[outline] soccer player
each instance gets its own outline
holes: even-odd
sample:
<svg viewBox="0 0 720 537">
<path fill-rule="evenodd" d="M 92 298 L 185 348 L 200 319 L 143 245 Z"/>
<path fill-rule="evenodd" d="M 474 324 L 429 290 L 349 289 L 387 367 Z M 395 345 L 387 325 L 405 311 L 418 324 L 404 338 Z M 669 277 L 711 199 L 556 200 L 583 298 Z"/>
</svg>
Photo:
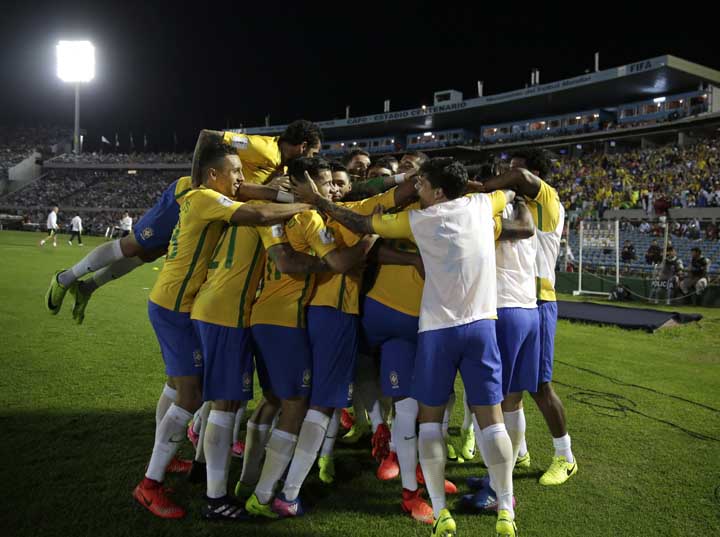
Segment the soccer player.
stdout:
<svg viewBox="0 0 720 537">
<path fill-rule="evenodd" d="M 359 293 L 362 275 L 356 271 L 345 274 L 321 273 L 317 275 L 315 288 L 307 309 L 307 330 L 312 356 L 312 383 L 309 409 L 301 427 L 292 461 L 282 491 L 273 500 L 273 510 L 282 516 L 296 516 L 303 513 L 299 492 L 317 456 L 325 437 L 330 419 L 336 409 L 347 407 L 352 399 L 358 340 Z M 415 195 L 412 182 L 408 182 L 381 195 L 358 202 L 343 204 L 353 214 L 369 215 L 379 207 L 386 209 L 407 204 Z M 328 244 L 334 243 L 339 247 L 352 247 L 361 241 L 362 234 L 354 233 L 333 219 L 329 219 L 326 227 L 320 234 L 321 241 Z M 304 180 L 312 185 L 313 192 L 319 192 L 307 171 L 304 178 L 294 177 L 295 181 Z M 316 194 L 326 202 L 332 204 L 329 198 Z M 332 180 L 328 168 L 328 180 Z"/>
<path fill-rule="evenodd" d="M 707 287 L 708 283 L 708 273 L 711 263 L 710 259 L 702 255 L 702 250 L 698 247 L 691 248 L 692 257 L 690 263 L 688 272 L 682 280 L 680 284 L 680 288 L 683 294 L 687 294 L 693 291 L 698 295 L 702 294 Z"/>
<path fill-rule="evenodd" d="M 347 153 L 343 158 L 343 162 L 350 176 L 353 181 L 364 180 L 367 176 L 367 172 L 371 164 L 370 156 L 368 152 L 358 148 L 354 148 Z"/>
<path fill-rule="evenodd" d="M 81 247 L 83 245 L 82 240 L 82 220 L 80 216 L 76 214 L 71 220 L 71 235 L 68 244 L 71 245 L 74 238 L 77 237 L 78 243 Z"/>
<path fill-rule="evenodd" d="M 550 466 L 540 479 L 541 485 L 560 485 L 577 473 L 578 468 L 571 449 L 571 440 L 567 431 L 564 407 L 552 386 L 555 332 L 557 323 L 557 306 L 554 285 L 556 264 L 565 216 L 557 191 L 544 180 L 550 169 L 548 159 L 541 150 L 528 150 L 511 155 L 510 168 L 507 172 L 483 182 L 481 187 L 487 192 L 508 188 L 525 198 L 536 228 L 537 254 L 535 262 L 538 294 L 537 300 L 540 328 L 540 369 L 537 389 L 530 393 L 544 417 L 552 436 L 555 453 Z M 529 466 L 529 457 L 524 441 L 518 453 L 519 460 L 526 459 Z M 518 419 L 524 422 L 524 416 L 518 415 Z"/>
<path fill-rule="evenodd" d="M 57 222 L 57 215 L 59 211 L 59 207 L 54 207 L 48 215 L 46 226 L 48 236 L 40 241 L 40 246 L 44 246 L 45 242 L 51 238 L 52 238 L 53 242 L 53 247 L 57 246 L 56 238 L 59 228 Z"/>
<path fill-rule="evenodd" d="M 226 223 L 238 225 L 269 225 L 282 222 L 309 206 L 301 204 L 270 204 L 260 205 L 244 204 L 232 200 L 243 180 L 241 162 L 233 148 L 223 144 L 206 144 L 200 154 L 196 168 L 198 173 L 193 179 L 193 188 L 183 199 L 178 222 L 173 232 L 164 266 L 150 294 L 148 305 L 149 316 L 159 341 L 168 377 L 176 391 L 175 402 L 170 405 L 157 427 L 153 452 L 144 478 L 132 493 L 139 503 L 161 518 L 181 518 L 186 512 L 171 500 L 162 485 L 166 468 L 176 452 L 178 444 L 193 413 L 200 405 L 201 381 L 203 362 L 201 346 L 189 317 L 194 298 L 205 278 L 210 259 Z"/>
<path fill-rule="evenodd" d="M 130 233 L 132 229 L 132 225 L 133 221 L 128 212 L 125 212 L 122 219 L 120 221 L 120 234 L 121 238 L 123 237 L 127 237 Z"/>
<path fill-rule="evenodd" d="M 445 451 L 441 425 L 443 413 L 458 368 L 461 373 L 477 423 L 478 443 L 482 443 L 492 481 L 496 486 L 499 506 L 496 533 L 503 536 L 516 536 L 512 501 L 512 445 L 502 420 L 501 364 L 495 336 L 496 292 L 493 218 L 513 196 L 509 193 L 463 196 L 467 183 L 467 173 L 461 164 L 450 159 L 437 158 L 426 163 L 420 168 L 417 189 L 422 209 L 387 215 L 362 216 L 328 201 L 312 192 L 312 185 L 296 185 L 294 191 L 297 198 L 306 200 L 356 233 L 375 233 L 385 238 L 413 240 L 420 250 L 426 273 L 419 319 L 418 347 L 413 374 L 412 397 L 419 401 L 419 456 L 434 513 L 433 536 L 456 535 L 456 524 L 446 507 L 444 485 Z"/>
</svg>

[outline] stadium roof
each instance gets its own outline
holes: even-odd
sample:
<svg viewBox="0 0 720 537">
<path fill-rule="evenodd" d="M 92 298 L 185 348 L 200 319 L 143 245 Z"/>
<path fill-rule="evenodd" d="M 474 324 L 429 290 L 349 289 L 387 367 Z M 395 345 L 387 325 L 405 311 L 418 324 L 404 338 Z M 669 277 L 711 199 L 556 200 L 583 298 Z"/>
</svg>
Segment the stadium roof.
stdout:
<svg viewBox="0 0 720 537">
<path fill-rule="evenodd" d="M 671 55 L 666 55 L 567 79 L 533 86 L 505 93 L 474 98 L 447 104 L 345 119 L 318 122 L 328 140 L 369 137 L 420 131 L 462 128 L 478 130 L 480 126 L 602 108 L 608 108 L 652 98 L 697 90 L 700 85 L 710 84 L 720 86 L 720 72 Z M 287 125 L 276 126 L 246 128 L 244 132 L 255 134 L 280 134 Z"/>
</svg>

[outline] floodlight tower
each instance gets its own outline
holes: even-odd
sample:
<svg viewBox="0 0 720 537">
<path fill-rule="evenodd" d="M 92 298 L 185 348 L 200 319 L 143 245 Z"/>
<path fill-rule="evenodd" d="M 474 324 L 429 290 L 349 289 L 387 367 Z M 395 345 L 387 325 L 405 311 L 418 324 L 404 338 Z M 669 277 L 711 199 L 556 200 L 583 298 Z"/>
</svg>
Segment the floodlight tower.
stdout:
<svg viewBox="0 0 720 537">
<path fill-rule="evenodd" d="M 80 109 L 80 83 L 90 81 L 94 78 L 95 70 L 95 61 L 94 46 L 88 41 L 59 41 L 57 48 L 57 75 L 61 80 L 75 84 L 75 114 L 73 144 L 73 152 L 78 155 L 80 151 L 79 117 Z"/>
</svg>

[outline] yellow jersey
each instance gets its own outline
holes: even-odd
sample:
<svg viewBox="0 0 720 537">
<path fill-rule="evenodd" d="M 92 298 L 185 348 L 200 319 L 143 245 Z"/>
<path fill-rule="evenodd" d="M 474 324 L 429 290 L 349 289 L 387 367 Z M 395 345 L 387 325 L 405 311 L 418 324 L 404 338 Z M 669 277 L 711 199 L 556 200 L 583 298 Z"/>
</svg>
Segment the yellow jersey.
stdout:
<svg viewBox="0 0 720 537">
<path fill-rule="evenodd" d="M 405 314 L 417 317 L 419 316 L 424 280 L 413 266 L 407 265 L 380 265 L 375 282 L 372 288 L 367 294 L 367 296 L 388 307 Z M 388 239 L 385 244 L 397 250 L 414 253 L 418 253 L 417 247 L 412 241 L 405 239 Z M 405 207 L 405 210 L 415 210 L 420 209 L 419 201 Z"/>
<path fill-rule="evenodd" d="M 362 280 L 362 272 L 358 269 L 345 274 L 329 273 L 321 273 L 317 275 L 315 289 L 310 301 L 310 306 L 329 306 L 350 314 L 359 314 L 359 296 Z M 395 187 L 387 192 L 356 202 L 338 203 L 346 208 L 362 215 L 371 215 L 377 206 L 389 209 L 395 206 Z M 327 223 L 328 230 L 339 247 L 351 247 L 358 243 L 362 236 L 351 231 L 333 219 L 329 219 Z"/>
<path fill-rule="evenodd" d="M 559 253 L 560 243 L 564 222 L 564 209 L 561 204 L 557 191 L 542 179 L 540 189 L 535 198 L 527 200 L 527 206 L 531 213 L 536 227 L 537 245 L 537 253 L 536 262 L 538 299 L 546 301 L 556 301 L 554 286 L 555 280 L 555 265 Z"/>
<path fill-rule="evenodd" d="M 192 188 L 192 178 L 189 176 L 184 176 L 179 178 L 175 184 L 174 195 L 176 201 L 180 205 L 182 199 Z"/>
<path fill-rule="evenodd" d="M 207 278 L 196 295 L 190 318 L 227 327 L 245 328 L 250 326 L 250 317 L 254 300 L 262 277 L 265 260 L 265 253 L 258 229 L 268 229 L 230 224 L 224 231 L 208 264 Z M 280 242 L 269 240 L 269 247 Z"/>
<path fill-rule="evenodd" d="M 223 143 L 230 145 L 235 149 L 243 165 L 243 175 L 247 183 L 262 184 L 266 183 L 271 174 L 282 167 L 281 160 L 281 154 L 278 143 L 279 137 L 273 137 L 225 132 L 223 138 Z"/>
<path fill-rule="evenodd" d="M 266 262 L 263 287 L 259 297 L 253 307 L 250 325 L 265 324 L 296 328 L 306 327 L 305 310 L 315 285 L 315 274 L 288 274 L 280 272 L 269 257 Z M 298 213 L 286 223 L 284 227 L 279 225 L 268 227 L 257 228 L 266 250 L 275 244 L 287 242 L 298 252 L 315 255 L 322 258 L 338 247 L 322 216 L 315 210 Z"/>
<path fill-rule="evenodd" d="M 148 298 L 154 303 L 171 311 L 190 312 L 195 295 L 205 279 L 209 259 L 226 224 L 242 203 L 234 201 L 215 191 L 202 186 L 186 193 L 182 199 L 178 221 L 170 240 L 164 266 Z"/>
</svg>

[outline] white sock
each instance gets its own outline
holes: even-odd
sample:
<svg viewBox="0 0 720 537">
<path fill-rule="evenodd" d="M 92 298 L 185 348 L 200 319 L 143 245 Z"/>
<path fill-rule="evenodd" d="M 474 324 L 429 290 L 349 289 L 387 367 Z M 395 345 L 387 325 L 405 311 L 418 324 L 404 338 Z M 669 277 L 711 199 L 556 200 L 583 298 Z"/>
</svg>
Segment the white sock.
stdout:
<svg viewBox="0 0 720 537">
<path fill-rule="evenodd" d="M 215 499 L 227 495 L 227 484 L 230 465 L 231 451 L 232 430 L 235 414 L 230 412 L 211 410 L 208 417 L 204 438 L 204 449 L 207 461 L 207 497 Z"/>
<path fill-rule="evenodd" d="M 375 400 L 369 413 L 369 416 L 371 423 L 373 435 L 375 433 L 380 425 L 384 423 L 380 401 L 379 400 Z"/>
<path fill-rule="evenodd" d="M 92 279 L 96 288 L 101 286 L 112 280 L 120 278 L 145 263 L 138 257 L 134 257 L 128 258 L 124 257 L 109 265 L 100 269 L 93 274 Z"/>
<path fill-rule="evenodd" d="M 283 492 L 287 500 L 292 501 L 298 497 L 301 486 L 312 468 L 324 438 L 330 420 L 325 414 L 311 409 L 307 413 L 302 425 L 293 457 L 284 486 Z"/>
<path fill-rule="evenodd" d="M 328 425 L 323 443 L 320 452 L 320 456 L 332 456 L 339 428 L 340 417 L 341 409 L 336 409 Z"/>
<path fill-rule="evenodd" d="M 525 456 L 528 452 L 527 444 L 526 442 L 526 438 L 523 436 L 522 442 L 520 443 L 518 451 L 518 456 L 521 457 Z"/>
<path fill-rule="evenodd" d="M 201 406 L 196 417 L 197 422 L 193 421 L 193 429 L 198 435 L 198 442 L 196 446 L 196 451 L 194 459 L 195 460 L 202 463 L 206 462 L 205 449 L 205 437 L 207 433 L 207 430 L 209 415 L 211 411 L 211 403 L 207 400 Z"/>
<path fill-rule="evenodd" d="M 451 419 L 456 397 L 454 392 L 450 394 L 443 416 L 442 429 L 443 438 L 444 438 L 446 443 L 449 436 L 449 426 Z"/>
<path fill-rule="evenodd" d="M 177 391 L 166 384 L 165 384 L 161 395 L 156 406 L 156 430 L 171 405 L 176 401 Z"/>
<path fill-rule="evenodd" d="M 261 469 L 261 463 L 264 453 L 265 444 L 269 435 L 270 425 L 266 424 L 256 424 L 248 420 L 246 431 L 246 442 L 243 460 L 243 465 L 240 480 L 243 484 L 253 486 L 256 484 L 259 478 Z"/>
<path fill-rule="evenodd" d="M 504 412 L 503 415 L 506 428 L 512 443 L 513 453 L 513 467 L 517 460 L 521 444 L 524 442 L 526 426 L 526 422 L 524 412 L 522 408 L 513 412 Z"/>
<path fill-rule="evenodd" d="M 124 257 L 120 246 L 120 240 L 116 240 L 109 243 L 102 244 L 94 249 L 70 269 L 65 271 L 58 275 L 58 282 L 63 286 L 67 287 L 86 274 L 94 272 L 119 260 Z"/>
<path fill-rule="evenodd" d="M 486 456 L 485 449 L 482 437 L 482 432 L 480 428 L 475 415 L 473 413 L 472 420 L 474 429 L 474 433 L 476 441 L 476 447 L 480 452 L 482 459 L 486 466 L 488 465 Z M 492 481 L 492 475 L 489 475 L 490 481 L 490 487 L 494 489 Z"/>
<path fill-rule="evenodd" d="M 514 464 L 512 459 L 513 453 L 512 443 L 503 423 L 496 423 L 482 430 L 483 457 L 489 472 L 493 490 L 495 491 L 498 502 L 498 509 L 508 510 L 514 518 L 514 511 L 512 502 L 513 490 L 512 473 Z"/>
<path fill-rule="evenodd" d="M 272 433 L 266 447 L 266 456 L 261 475 L 256 487 L 255 488 L 255 493 L 260 503 L 267 504 L 272 498 L 275 486 L 286 470 L 292 458 L 298 440 L 298 436 L 281 430 L 275 429 Z"/>
<path fill-rule="evenodd" d="M 407 398 L 395 403 L 396 416 L 393 425 L 393 429 L 395 437 L 395 441 L 403 488 L 412 491 L 417 490 L 416 470 L 418 455 L 418 440 L 416 432 L 416 426 L 418 410 L 418 404 L 416 400 L 411 398 Z"/>
<path fill-rule="evenodd" d="M 467 394 L 465 390 L 463 393 L 463 404 L 464 412 L 462 429 L 464 430 L 473 429 L 473 415 L 471 411 L 467 402 Z"/>
<path fill-rule="evenodd" d="M 246 411 L 247 407 L 247 402 L 243 402 L 237 412 L 235 416 L 233 431 L 233 445 L 239 441 L 239 435 L 244 415 Z"/>
<path fill-rule="evenodd" d="M 444 475 L 446 456 L 441 423 L 420 423 L 418 442 L 420 463 L 423 471 L 426 486 L 432 505 L 435 519 L 439 517 L 440 511 L 446 507 L 446 500 L 444 484 Z"/>
<path fill-rule="evenodd" d="M 149 465 L 145 475 L 148 478 L 158 482 L 162 482 L 164 478 L 166 468 L 175 454 L 182 439 L 188 422 L 192 414 L 173 403 L 168 409 L 156 430 L 155 441 Z"/>
<path fill-rule="evenodd" d="M 555 456 L 558 457 L 562 456 L 566 457 L 567 462 L 572 463 L 574 462 L 574 458 L 571 449 L 571 440 L 569 434 L 566 434 L 565 436 L 558 438 L 553 438 L 553 443 L 555 450 Z"/>
</svg>

